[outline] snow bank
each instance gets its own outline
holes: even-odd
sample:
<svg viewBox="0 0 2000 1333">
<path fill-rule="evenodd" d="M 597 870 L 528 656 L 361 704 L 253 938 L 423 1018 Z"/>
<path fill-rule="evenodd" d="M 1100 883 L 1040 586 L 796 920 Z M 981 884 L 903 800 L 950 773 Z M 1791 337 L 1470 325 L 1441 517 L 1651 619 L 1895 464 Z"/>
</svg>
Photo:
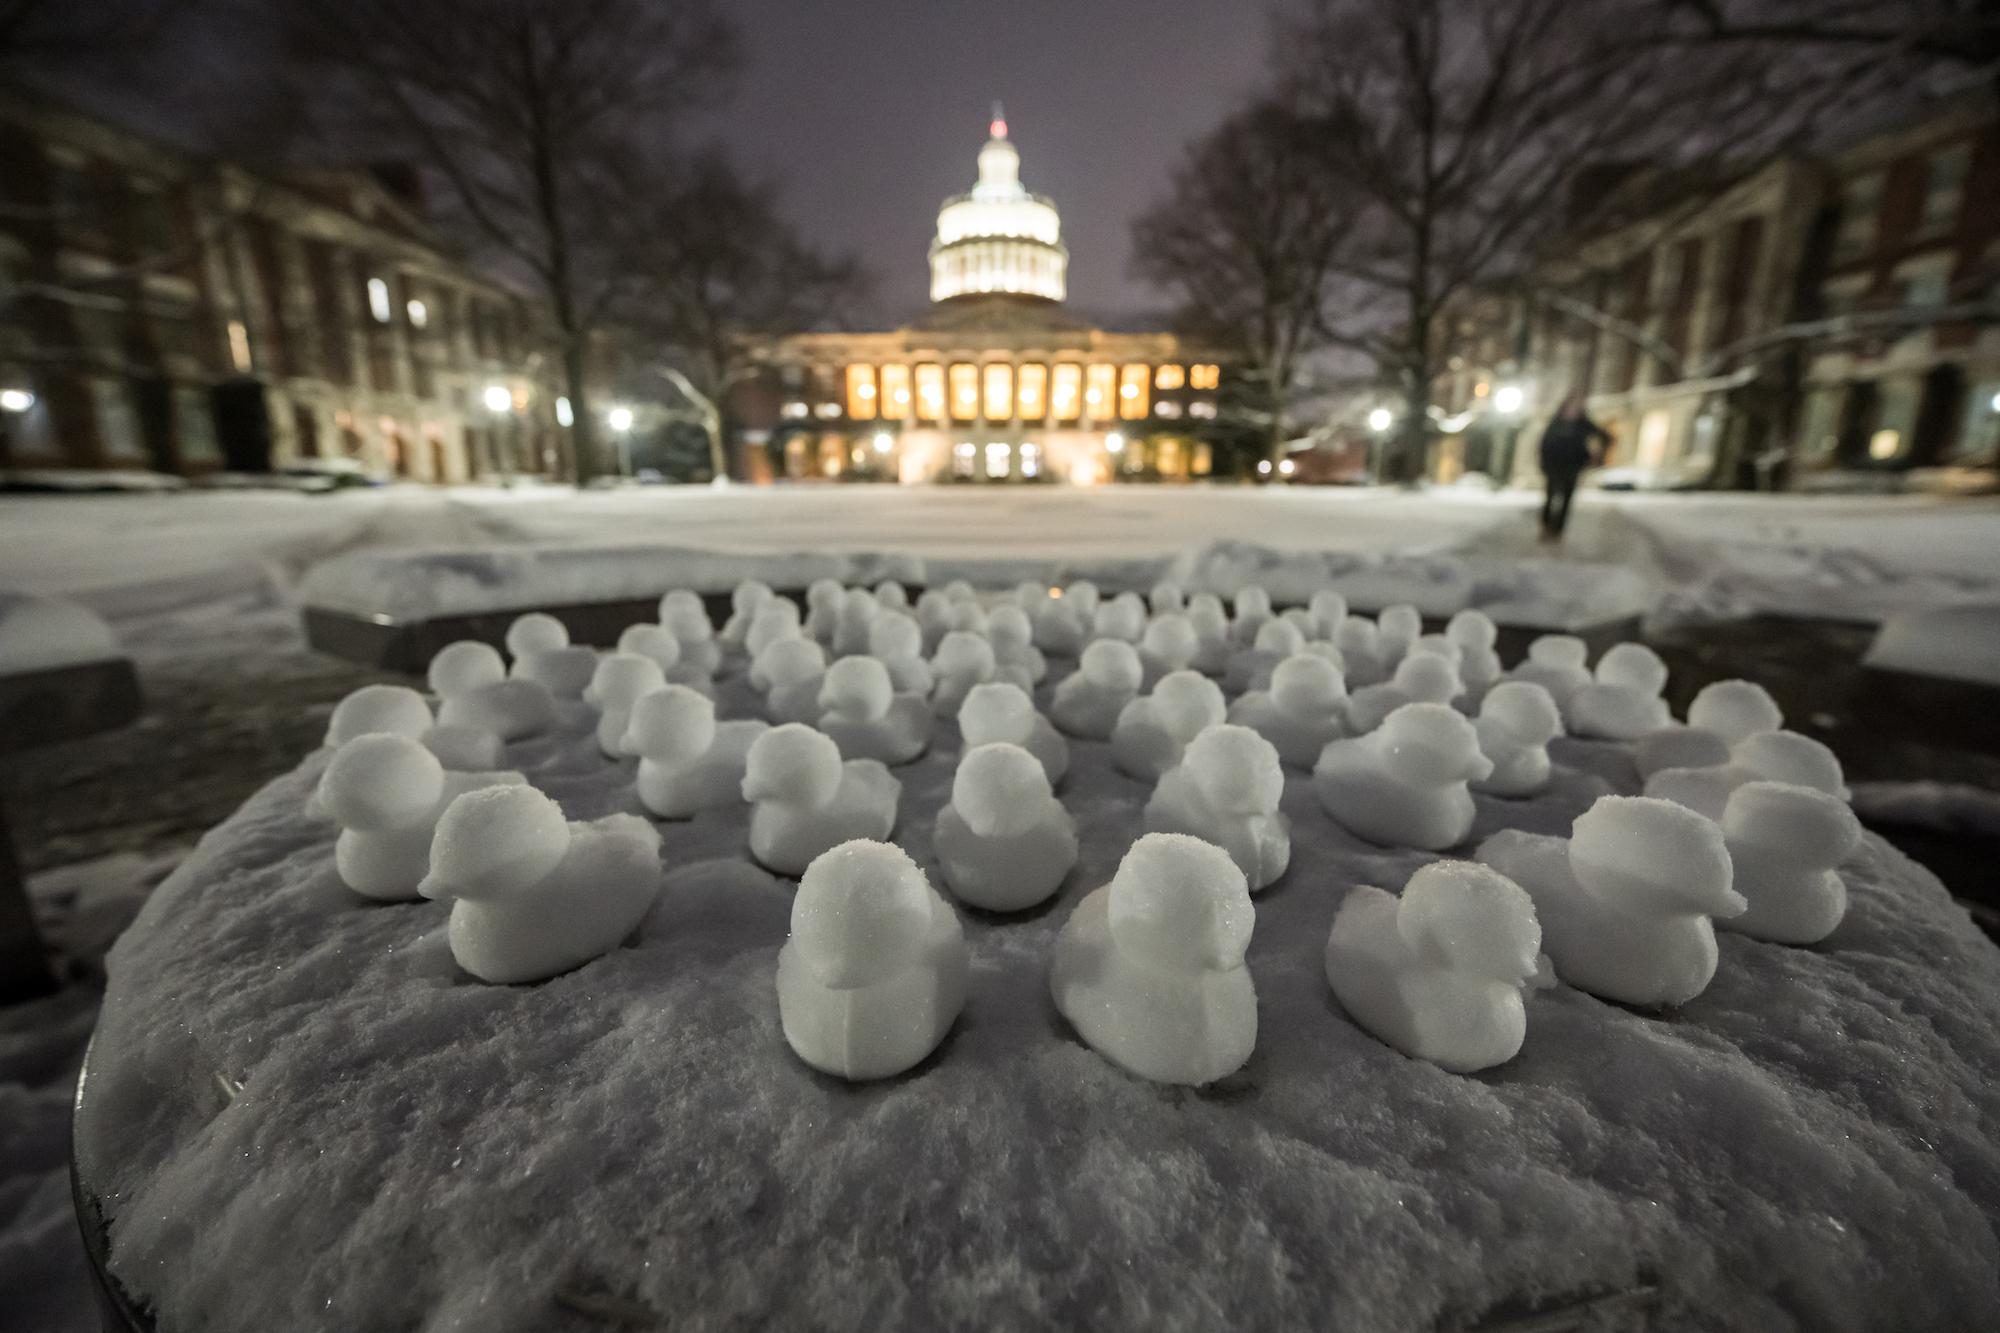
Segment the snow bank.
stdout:
<svg viewBox="0 0 2000 1333">
<path fill-rule="evenodd" d="M 1930 608 L 1894 614 L 1881 625 L 1862 660 L 1865 666 L 2000 687 L 2000 603 L 1980 603 Z"/>
<path fill-rule="evenodd" d="M 53 669 L 118 658 L 122 655 L 118 640 L 104 620 L 86 608 L 73 602 L 0 591 L 0 677 Z"/>
<path fill-rule="evenodd" d="M 1243 1069 L 1207 1091 L 1168 1091 L 1129 1077 L 1080 1042 L 1047 999 L 1054 936 L 1138 838 L 1146 786 L 1116 773 L 1107 744 L 1076 741 L 1062 800 L 1078 822 L 1081 861 L 1048 907 L 1022 919 L 964 914 L 971 977 L 964 1015 L 936 1054 L 905 1077 L 857 1088 L 812 1072 L 785 1048 L 774 980 L 794 890 L 747 862 L 748 809 L 736 805 L 664 827 L 662 898 L 629 945 L 537 986 L 478 986 L 451 964 L 441 903 L 366 904 L 337 883 L 331 829 L 300 814 L 326 758 L 313 754 L 209 836 L 120 941 L 77 1131 L 83 1180 L 111 1208 L 111 1268 L 157 1310 L 162 1333 L 325 1326 L 548 1329 L 582 1308 L 620 1308 L 638 1322 L 880 1329 L 1013 1326 L 1414 1328 L 1471 1322 L 1498 1304 L 1655 1287 L 1659 1327 L 2000 1327 L 2000 955 L 1929 875 L 1872 835 L 1842 868 L 1852 903 L 1837 932 L 1810 950 L 1726 936 L 1714 984 L 1678 1012 L 1654 1017 L 1559 987 L 1529 997 L 1526 1044 L 1513 1062 L 1468 1078 L 1399 1055 L 1348 1021 L 1328 992 L 1321 951 L 1349 885 L 1399 886 L 1431 856 L 1364 845 L 1320 812 L 1306 776 L 1287 774 L 1281 808 L 1292 820 L 1293 869 L 1258 899 L 1248 961 L 1259 1003 L 1257 1048 Z M 566 703 L 558 730 L 510 746 L 506 757 L 577 820 L 638 810 L 630 765 L 601 758 L 583 705 Z M 1550 787 L 1525 802 L 1477 796 L 1472 843 L 1504 827 L 1558 833 L 1613 784 L 1633 790 L 1624 746 L 1558 739 Z M 943 721 L 931 753 L 906 769 L 896 840 L 940 883 L 932 833 L 961 745 Z M 722 716 L 746 716 L 755 694 L 733 677 L 720 685 Z"/>
</svg>

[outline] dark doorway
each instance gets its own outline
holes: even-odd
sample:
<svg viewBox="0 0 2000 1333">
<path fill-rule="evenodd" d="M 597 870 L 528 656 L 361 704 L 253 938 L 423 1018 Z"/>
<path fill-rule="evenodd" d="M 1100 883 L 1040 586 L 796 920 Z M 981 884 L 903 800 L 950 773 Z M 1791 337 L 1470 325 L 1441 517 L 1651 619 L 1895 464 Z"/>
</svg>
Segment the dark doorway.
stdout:
<svg viewBox="0 0 2000 1333">
<path fill-rule="evenodd" d="M 238 377 L 218 383 L 210 392 L 217 438 L 226 469 L 234 472 L 261 473 L 271 471 L 271 424 L 263 382 L 251 377 Z"/>
<path fill-rule="evenodd" d="M 151 467 L 158 472 L 171 473 L 178 471 L 173 435 L 172 389 L 166 379 L 155 376 L 134 377 L 130 384 L 141 435 Z"/>
<path fill-rule="evenodd" d="M 1863 381 L 1850 385 L 1841 414 L 1836 447 L 1836 460 L 1843 467 L 1865 467 L 1870 465 L 1869 444 L 1879 412 L 1879 392 L 1874 381 Z"/>
<path fill-rule="evenodd" d="M 303 459 L 317 459 L 320 455 L 318 416 L 308 404 L 293 404 L 294 429 L 298 456 Z"/>
<path fill-rule="evenodd" d="M 1920 467 L 1934 466 L 1950 455 L 1956 442 L 1961 407 L 1966 391 L 1962 369 L 1958 364 L 1947 363 L 1936 366 L 1925 376 L 1913 436 L 1910 460 L 1912 465 Z"/>
</svg>

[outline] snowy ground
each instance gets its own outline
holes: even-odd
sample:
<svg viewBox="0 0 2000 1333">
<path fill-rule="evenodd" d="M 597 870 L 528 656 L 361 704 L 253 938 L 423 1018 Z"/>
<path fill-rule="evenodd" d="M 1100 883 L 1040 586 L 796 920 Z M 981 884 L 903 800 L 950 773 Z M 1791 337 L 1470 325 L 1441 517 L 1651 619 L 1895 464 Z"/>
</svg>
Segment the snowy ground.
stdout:
<svg viewBox="0 0 2000 1333">
<path fill-rule="evenodd" d="M 1125 487 L 1093 491 L 805 487 L 726 491 L 662 488 L 581 495 L 553 488 L 359 491 L 320 497 L 258 492 L 0 498 L 0 589 L 74 596 L 108 617 L 139 665 L 149 716 L 130 731 L 11 760 L 0 774 L 0 791 L 45 910 L 58 928 L 85 918 L 78 969 L 184 847 L 303 751 L 335 699 L 370 676 L 304 650 L 295 593 L 312 569 L 345 552 L 399 548 L 655 542 L 744 554 L 811 550 L 1040 558 L 1166 555 L 1203 542 L 1234 539 L 1290 551 L 1427 551 L 1535 555 L 1532 495 L 1359 490 Z M 1562 556 L 1626 563 L 1657 583 L 1669 619 L 1788 609 L 1872 618 L 1886 605 L 2000 597 L 2000 504 L 1901 498 L 1584 496 Z M 61 1162 L 67 1089 L 95 1003 L 88 986 L 0 1020 L 0 1308 L 25 1328 L 91 1328 L 88 1310 L 59 1294 L 40 1305 L 17 1305 L 14 1290 L 75 1291 Z"/>
</svg>

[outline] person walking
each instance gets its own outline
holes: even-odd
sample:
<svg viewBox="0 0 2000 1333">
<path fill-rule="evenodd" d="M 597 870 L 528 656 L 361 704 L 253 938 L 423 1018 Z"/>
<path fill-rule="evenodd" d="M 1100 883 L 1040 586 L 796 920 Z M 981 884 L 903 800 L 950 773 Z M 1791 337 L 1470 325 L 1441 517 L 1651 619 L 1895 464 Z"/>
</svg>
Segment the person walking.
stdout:
<svg viewBox="0 0 2000 1333">
<path fill-rule="evenodd" d="M 1540 463 L 1545 479 L 1545 498 L 1541 513 L 1542 541 L 1559 541 L 1566 525 L 1573 494 L 1583 469 L 1601 461 L 1603 448 L 1610 443 L 1610 434 L 1586 415 L 1582 394 L 1572 394 L 1564 399 L 1542 435 L 1539 452 Z"/>
</svg>

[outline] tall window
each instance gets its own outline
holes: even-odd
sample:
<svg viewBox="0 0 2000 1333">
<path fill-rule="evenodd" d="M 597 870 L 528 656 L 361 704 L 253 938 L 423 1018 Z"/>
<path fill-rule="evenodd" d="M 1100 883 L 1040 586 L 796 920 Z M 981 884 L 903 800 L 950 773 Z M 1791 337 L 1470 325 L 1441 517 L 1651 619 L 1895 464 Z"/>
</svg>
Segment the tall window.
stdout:
<svg viewBox="0 0 2000 1333">
<path fill-rule="evenodd" d="M 1129 364 L 1122 368 L 1118 392 L 1119 397 L 1118 414 L 1122 419 L 1132 420 L 1146 418 L 1150 412 L 1148 389 L 1151 378 L 1150 368 L 1142 364 Z"/>
<path fill-rule="evenodd" d="M 912 400 L 911 395 L 910 368 L 903 364 L 892 364 L 879 367 L 881 415 L 889 419 L 902 419 L 910 414 Z"/>
<path fill-rule="evenodd" d="M 1088 367 L 1084 397 L 1086 413 L 1094 418 L 1108 418 L 1115 415 L 1116 380 L 1116 367 L 1106 364 L 1094 364 Z"/>
<path fill-rule="evenodd" d="M 386 324 L 390 322 L 392 312 L 390 292 L 387 282 L 379 277 L 372 277 L 367 280 L 366 287 L 368 306 L 371 314 L 376 322 Z"/>
<path fill-rule="evenodd" d="M 1215 390 L 1219 384 L 1219 366 L 1212 364 L 1197 364 L 1188 369 L 1188 383 L 1190 388 L 1198 390 Z"/>
<path fill-rule="evenodd" d="M 1054 417 L 1058 422 L 1072 422 L 1077 420 L 1081 411 L 1082 381 L 1082 367 L 1074 363 L 1059 363 L 1053 368 L 1051 398 Z"/>
<path fill-rule="evenodd" d="M 1018 415 L 1025 420 L 1038 421 L 1044 418 L 1048 412 L 1047 389 L 1048 367 L 1039 363 L 1023 364 L 1018 371 Z"/>
<path fill-rule="evenodd" d="M 856 420 L 873 420 L 877 415 L 877 389 L 874 366 L 865 364 L 850 364 L 846 369 L 846 409 L 849 417 Z"/>
<path fill-rule="evenodd" d="M 1013 383 L 1012 368 L 1008 363 L 992 363 L 985 366 L 983 371 L 984 393 L 984 414 L 987 420 L 1004 421 L 1012 418 Z"/>
<path fill-rule="evenodd" d="M 1155 370 L 1154 387 L 1160 390 L 1170 390 L 1179 389 L 1184 384 L 1184 374 L 1181 366 L 1175 365 L 1161 365 Z"/>
<path fill-rule="evenodd" d="M 979 367 L 966 363 L 956 363 L 949 368 L 950 407 L 952 418 L 959 421 L 970 421 L 977 418 L 979 405 Z"/>
<path fill-rule="evenodd" d="M 1835 243 L 1835 261 L 1851 260 L 1864 254 L 1874 246 L 1882 203 L 1883 176 L 1879 170 L 1855 178 L 1846 183 L 1841 192 L 1839 223 Z"/>
<path fill-rule="evenodd" d="M 1970 144 L 1960 143 L 1936 151 L 1927 159 L 1926 184 L 1919 224 L 1919 232 L 1925 236 L 1950 233 L 1956 225 L 1970 160 Z"/>
<path fill-rule="evenodd" d="M 915 370 L 917 406 L 917 415 L 920 420 L 931 422 L 940 422 L 945 419 L 945 384 L 944 367 L 934 363 L 919 364 Z"/>
</svg>

